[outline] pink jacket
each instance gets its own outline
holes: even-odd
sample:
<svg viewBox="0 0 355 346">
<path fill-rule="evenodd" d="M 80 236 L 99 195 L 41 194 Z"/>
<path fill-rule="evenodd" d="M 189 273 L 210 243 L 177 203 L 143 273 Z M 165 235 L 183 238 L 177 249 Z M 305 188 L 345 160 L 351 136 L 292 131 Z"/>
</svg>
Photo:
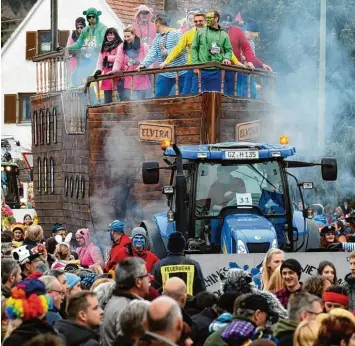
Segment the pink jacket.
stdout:
<svg viewBox="0 0 355 346">
<path fill-rule="evenodd" d="M 83 266 L 89 267 L 95 265 L 100 265 L 103 269 L 104 265 L 104 260 L 100 249 L 92 243 L 90 243 L 90 234 L 89 229 L 82 229 L 77 231 L 81 231 L 81 236 L 82 234 L 85 240 L 85 245 L 76 249 L 76 251 L 79 257 L 80 263 Z"/>
<path fill-rule="evenodd" d="M 107 52 L 106 51 L 102 52 L 100 51 L 99 55 L 96 69 L 102 71 L 102 74 L 108 74 L 112 72 L 112 68 L 104 67 L 103 66 L 103 61 L 106 56 L 108 61 L 108 62 L 113 64 L 115 61 L 116 56 L 118 49 L 121 45 L 111 50 L 113 51 Z M 115 80 L 106 80 L 102 81 L 101 86 L 101 90 L 116 90 L 116 84 L 117 80 L 113 79 Z"/>
<path fill-rule="evenodd" d="M 146 43 L 150 48 L 152 45 L 156 35 L 156 31 L 155 26 L 151 21 L 153 16 L 153 12 L 151 8 L 149 8 L 145 5 L 140 5 L 136 10 L 134 17 L 135 21 L 136 22 L 132 23 L 132 27 L 136 30 L 136 35 L 140 38 L 142 43 Z M 148 11 L 149 13 L 148 18 L 148 22 L 144 24 L 138 22 L 139 20 L 138 16 L 141 11 Z"/>
<path fill-rule="evenodd" d="M 135 71 L 138 65 L 134 64 L 129 67 L 129 62 L 130 58 L 124 53 L 123 48 L 123 44 L 118 47 L 117 54 L 112 71 L 112 72 L 123 71 Z M 146 90 L 151 87 L 150 80 L 148 75 L 144 75 L 140 76 L 135 76 L 133 80 L 133 90 Z M 136 62 L 142 62 L 149 50 L 148 45 L 141 42 L 140 46 L 139 55 L 137 59 L 136 58 Z M 124 88 L 131 89 L 131 77 L 125 77 L 124 84 Z"/>
<path fill-rule="evenodd" d="M 77 58 L 75 57 L 71 57 L 70 60 L 70 64 L 72 74 L 75 70 L 76 70 L 78 62 Z M 70 46 L 75 43 L 75 42 L 72 37 L 72 32 L 71 32 L 68 38 L 67 45 L 66 45 L 67 47 Z"/>
</svg>

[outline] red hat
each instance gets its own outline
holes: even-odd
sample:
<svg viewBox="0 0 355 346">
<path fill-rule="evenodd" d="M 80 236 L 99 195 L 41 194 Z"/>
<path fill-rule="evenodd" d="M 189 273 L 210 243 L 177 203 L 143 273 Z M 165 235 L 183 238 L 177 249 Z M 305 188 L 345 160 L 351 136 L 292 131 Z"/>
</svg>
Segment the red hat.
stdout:
<svg viewBox="0 0 355 346">
<path fill-rule="evenodd" d="M 325 303 L 328 302 L 340 304 L 345 307 L 349 305 L 349 298 L 347 295 L 334 292 L 324 292 L 323 296 L 323 300 Z"/>
</svg>

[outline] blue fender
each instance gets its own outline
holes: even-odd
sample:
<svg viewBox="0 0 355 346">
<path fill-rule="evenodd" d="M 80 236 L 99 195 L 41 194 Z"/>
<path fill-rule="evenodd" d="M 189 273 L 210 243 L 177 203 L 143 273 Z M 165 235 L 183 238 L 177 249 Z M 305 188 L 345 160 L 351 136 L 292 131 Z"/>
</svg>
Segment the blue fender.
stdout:
<svg viewBox="0 0 355 346">
<path fill-rule="evenodd" d="M 239 246 L 244 246 L 246 253 L 254 253 L 258 252 L 263 253 L 267 252 L 272 247 L 278 247 L 276 231 L 274 227 L 270 221 L 263 217 L 255 214 L 232 214 L 225 217 L 221 232 L 221 248 L 223 253 L 238 253 Z"/>
</svg>

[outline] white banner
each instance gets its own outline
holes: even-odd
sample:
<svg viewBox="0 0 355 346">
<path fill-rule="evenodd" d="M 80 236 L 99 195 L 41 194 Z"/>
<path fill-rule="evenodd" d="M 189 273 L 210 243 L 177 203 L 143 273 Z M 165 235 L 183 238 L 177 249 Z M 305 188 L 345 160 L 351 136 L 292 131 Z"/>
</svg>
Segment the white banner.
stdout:
<svg viewBox="0 0 355 346">
<path fill-rule="evenodd" d="M 221 284 L 220 275 L 221 273 L 225 275 L 229 268 L 241 268 L 255 276 L 259 273 L 265 254 L 248 254 L 242 255 L 230 254 L 226 255 L 220 254 L 206 254 L 204 255 L 191 255 L 187 256 L 200 263 L 206 284 L 207 290 L 213 292 L 218 295 L 221 295 Z M 286 253 L 286 258 L 293 258 L 299 261 L 302 267 L 302 271 L 301 281 L 304 282 L 308 277 L 317 275 L 317 269 L 320 262 L 324 260 L 331 261 L 335 266 L 337 270 L 337 276 L 339 281 L 343 280 L 346 274 L 350 272 L 348 253 L 332 253 L 328 252 L 308 253 L 302 253 Z"/>
</svg>

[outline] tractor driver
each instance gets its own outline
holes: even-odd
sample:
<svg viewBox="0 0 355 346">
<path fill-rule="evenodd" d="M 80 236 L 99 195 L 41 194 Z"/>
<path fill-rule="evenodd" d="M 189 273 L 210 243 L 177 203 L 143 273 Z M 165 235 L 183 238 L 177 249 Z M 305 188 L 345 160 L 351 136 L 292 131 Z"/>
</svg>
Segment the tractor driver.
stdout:
<svg viewBox="0 0 355 346">
<path fill-rule="evenodd" d="M 213 213 L 219 212 L 223 207 L 227 206 L 227 204 L 235 198 L 235 193 L 245 193 L 246 191 L 245 183 L 242 179 L 232 176 L 231 173 L 236 167 L 224 166 L 220 165 L 217 169 L 217 179 L 210 187 L 209 191 L 208 196 L 211 200 L 211 205 Z"/>
</svg>

